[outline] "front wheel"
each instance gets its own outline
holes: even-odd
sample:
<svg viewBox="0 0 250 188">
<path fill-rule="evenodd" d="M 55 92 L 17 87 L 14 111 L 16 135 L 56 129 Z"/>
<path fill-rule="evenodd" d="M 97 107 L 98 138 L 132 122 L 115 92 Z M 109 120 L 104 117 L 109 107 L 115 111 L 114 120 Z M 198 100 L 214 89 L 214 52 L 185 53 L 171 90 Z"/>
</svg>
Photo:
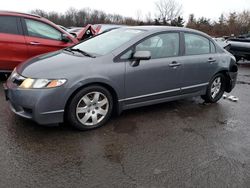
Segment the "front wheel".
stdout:
<svg viewBox="0 0 250 188">
<path fill-rule="evenodd" d="M 103 125 L 110 118 L 112 111 L 113 107 L 113 103 L 112 96 L 108 90 L 103 87 L 99 86 L 89 86 L 79 91 L 71 100 L 68 106 L 66 111 L 67 119 L 72 126 L 80 130 L 87 130 L 99 127 Z"/>
<path fill-rule="evenodd" d="M 211 103 L 215 103 L 219 100 L 220 100 L 223 95 L 225 90 L 226 84 L 225 76 L 223 74 L 219 73 L 212 78 L 208 85 L 207 90 L 205 95 L 201 96 L 205 101 L 206 102 Z"/>
</svg>

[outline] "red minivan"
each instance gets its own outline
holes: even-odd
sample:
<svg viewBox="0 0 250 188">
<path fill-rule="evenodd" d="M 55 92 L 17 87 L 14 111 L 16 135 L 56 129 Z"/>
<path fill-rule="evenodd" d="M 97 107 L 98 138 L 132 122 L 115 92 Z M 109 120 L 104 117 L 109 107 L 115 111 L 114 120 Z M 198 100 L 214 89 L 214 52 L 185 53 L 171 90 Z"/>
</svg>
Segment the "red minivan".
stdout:
<svg viewBox="0 0 250 188">
<path fill-rule="evenodd" d="M 78 43 L 79 41 L 73 36 L 65 31 L 55 24 L 46 19 L 36 15 L 21 13 L 5 11 L 0 11 L 0 73 L 6 73 L 10 72 L 20 63 L 34 56 L 45 53 L 58 50 Z"/>
</svg>

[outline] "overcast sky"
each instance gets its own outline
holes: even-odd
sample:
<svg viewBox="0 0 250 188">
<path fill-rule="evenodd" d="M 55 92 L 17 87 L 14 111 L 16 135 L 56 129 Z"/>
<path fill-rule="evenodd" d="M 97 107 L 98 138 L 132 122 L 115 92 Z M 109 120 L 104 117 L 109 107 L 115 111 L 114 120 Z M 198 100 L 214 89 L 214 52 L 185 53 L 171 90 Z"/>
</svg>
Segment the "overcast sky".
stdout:
<svg viewBox="0 0 250 188">
<path fill-rule="evenodd" d="M 7 1 L 2 0 L 0 4 L 2 10 L 11 10 L 23 12 L 28 12 L 34 9 L 42 9 L 48 11 L 52 11 L 63 12 L 71 7 L 79 9 L 87 7 L 94 9 L 102 10 L 108 13 L 115 13 L 136 18 L 137 16 L 137 12 L 141 12 L 143 16 L 150 11 L 153 18 L 156 12 L 155 3 L 158 0 L 5 0 Z M 187 0 L 177 0 L 183 7 L 183 15 L 186 21 L 189 14 L 194 13 L 197 18 L 203 16 L 214 20 L 218 18 L 221 13 L 227 13 L 231 11 L 237 11 L 250 10 L 250 0 Z"/>
</svg>

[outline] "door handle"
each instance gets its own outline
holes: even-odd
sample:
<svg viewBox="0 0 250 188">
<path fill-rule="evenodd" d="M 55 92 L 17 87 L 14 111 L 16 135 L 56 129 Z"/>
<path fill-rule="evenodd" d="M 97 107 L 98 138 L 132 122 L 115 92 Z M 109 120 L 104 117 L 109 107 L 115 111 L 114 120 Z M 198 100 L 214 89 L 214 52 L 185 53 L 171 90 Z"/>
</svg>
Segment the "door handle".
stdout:
<svg viewBox="0 0 250 188">
<path fill-rule="evenodd" d="M 35 45 L 40 45 L 42 43 L 36 42 L 31 42 L 28 44 Z"/>
<path fill-rule="evenodd" d="M 216 59 L 212 58 L 209 58 L 208 61 L 210 63 L 216 62 Z"/>
<path fill-rule="evenodd" d="M 168 67 L 172 67 L 175 68 L 181 65 L 181 64 L 175 61 L 174 61 L 168 65 L 170 66 Z"/>
</svg>

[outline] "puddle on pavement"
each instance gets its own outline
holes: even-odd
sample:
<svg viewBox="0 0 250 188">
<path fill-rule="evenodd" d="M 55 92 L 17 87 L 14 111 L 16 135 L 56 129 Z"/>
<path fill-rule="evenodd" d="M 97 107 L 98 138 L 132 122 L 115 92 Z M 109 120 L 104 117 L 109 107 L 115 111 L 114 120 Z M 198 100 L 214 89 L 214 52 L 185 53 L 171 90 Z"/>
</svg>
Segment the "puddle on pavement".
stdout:
<svg viewBox="0 0 250 188">
<path fill-rule="evenodd" d="M 123 152 L 122 146 L 121 146 L 118 144 L 117 143 L 115 144 L 112 143 L 112 144 L 105 145 L 104 149 L 105 153 L 104 154 L 105 158 L 106 158 L 112 162 L 119 163 L 121 163 L 123 156 L 122 154 Z"/>
<path fill-rule="evenodd" d="M 185 128 L 182 128 L 183 132 L 187 133 L 191 133 L 196 135 L 202 138 L 203 139 L 205 139 L 205 136 L 194 129 L 192 128 L 187 128 L 189 127 Z"/>
<path fill-rule="evenodd" d="M 125 119 L 124 117 L 124 119 L 116 121 L 115 123 L 114 121 L 114 132 L 118 133 L 129 134 L 133 133 L 137 130 L 136 121 L 128 120 L 127 118 Z"/>
<path fill-rule="evenodd" d="M 192 133 L 196 131 L 192 128 L 183 128 L 182 130 L 185 132 Z"/>
<path fill-rule="evenodd" d="M 226 120 L 217 120 L 217 122 L 221 125 L 226 125 L 228 121 Z"/>
</svg>

